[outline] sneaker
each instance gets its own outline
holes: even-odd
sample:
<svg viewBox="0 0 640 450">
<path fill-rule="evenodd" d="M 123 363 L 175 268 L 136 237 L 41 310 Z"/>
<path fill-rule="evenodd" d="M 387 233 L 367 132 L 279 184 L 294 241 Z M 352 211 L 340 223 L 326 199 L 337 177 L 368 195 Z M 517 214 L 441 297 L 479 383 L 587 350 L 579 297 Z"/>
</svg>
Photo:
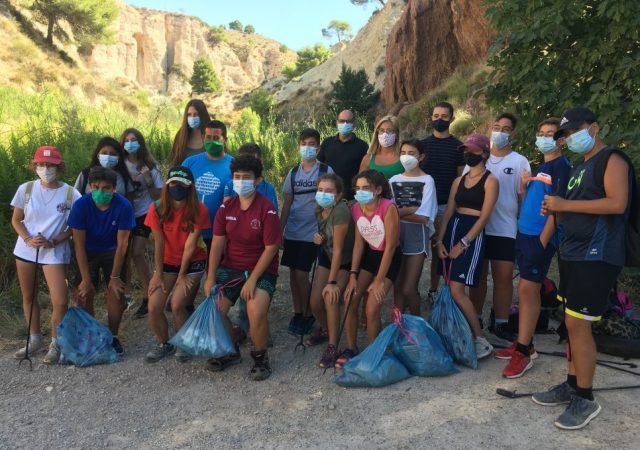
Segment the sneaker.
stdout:
<svg viewBox="0 0 640 450">
<path fill-rule="evenodd" d="M 333 366 L 335 361 L 336 353 L 336 346 L 329 344 L 326 348 L 322 355 L 320 362 L 318 364 L 318 368 L 327 368 Z"/>
<path fill-rule="evenodd" d="M 185 363 L 189 361 L 192 357 L 192 355 L 183 350 L 179 348 L 178 347 L 175 353 L 176 360 L 181 363 Z"/>
<path fill-rule="evenodd" d="M 58 346 L 55 342 L 51 342 L 48 351 L 45 356 L 43 360 L 44 365 L 45 364 L 54 364 L 58 363 L 60 356 L 60 350 Z"/>
<path fill-rule="evenodd" d="M 315 333 L 308 338 L 305 342 L 305 345 L 310 346 L 315 346 L 323 343 L 327 341 L 328 339 L 328 335 L 327 331 L 322 329 L 323 328 L 318 328 Z"/>
<path fill-rule="evenodd" d="M 115 350 L 117 354 L 122 355 L 124 354 L 124 350 L 121 343 L 117 337 L 115 335 L 113 338 L 112 345 Z"/>
<path fill-rule="evenodd" d="M 536 403 L 543 406 L 554 406 L 568 403 L 571 401 L 571 397 L 575 394 L 575 389 L 573 388 L 565 381 L 565 382 L 552 387 L 547 392 L 536 393 L 532 395 L 532 400 Z"/>
<path fill-rule="evenodd" d="M 353 349 L 347 348 L 340 354 L 336 360 L 335 364 L 335 368 L 341 369 L 348 361 L 359 354 L 359 351 L 357 347 Z"/>
<path fill-rule="evenodd" d="M 301 333 L 300 329 L 301 331 L 302 314 L 298 314 L 296 313 L 291 319 L 288 326 L 288 333 L 295 335 L 300 335 Z"/>
<path fill-rule="evenodd" d="M 516 340 L 517 338 L 516 334 L 511 331 L 509 327 L 508 323 L 504 323 L 496 324 L 494 323 L 489 326 L 489 331 L 497 337 L 506 341 L 512 342 Z"/>
<path fill-rule="evenodd" d="M 315 322 L 315 317 L 313 316 L 308 316 L 306 317 L 302 317 L 300 323 L 300 332 L 299 334 L 305 335 L 310 334 L 312 329 Z"/>
<path fill-rule="evenodd" d="M 529 356 L 526 356 L 521 353 L 516 351 L 513 355 L 509 362 L 502 372 L 503 377 L 511 379 L 521 377 L 528 370 L 533 366 L 533 362 Z"/>
<path fill-rule="evenodd" d="M 168 343 L 158 343 L 155 348 L 154 348 L 146 354 L 145 361 L 149 363 L 155 363 L 167 356 L 173 354 L 176 350 L 175 346 L 167 342 Z"/>
<path fill-rule="evenodd" d="M 502 349 L 496 350 L 494 355 L 496 359 L 510 360 L 516 351 L 516 340 L 509 347 Z M 534 346 L 531 346 L 529 350 L 529 356 L 531 360 L 537 359 L 538 355 L 536 351 Z"/>
<path fill-rule="evenodd" d="M 30 340 L 29 345 L 29 356 L 33 356 L 38 353 L 44 351 L 45 345 L 41 338 L 39 339 Z M 25 358 L 26 352 L 26 346 L 20 349 L 14 353 L 14 359 L 21 359 Z"/>
<path fill-rule="evenodd" d="M 236 346 L 236 353 L 231 354 L 220 358 L 212 358 L 207 361 L 205 367 L 208 370 L 214 372 L 218 372 L 222 371 L 231 366 L 237 364 L 241 361 L 241 355 L 239 350 Z"/>
<path fill-rule="evenodd" d="M 488 342 L 486 338 L 480 336 L 475 338 L 475 347 L 477 359 L 481 359 L 486 357 L 490 355 L 493 350 L 493 346 Z"/>
<path fill-rule="evenodd" d="M 146 299 L 143 299 L 137 311 L 133 314 L 134 319 L 140 319 L 146 317 L 148 313 L 148 299 L 144 298 Z"/>
<path fill-rule="evenodd" d="M 595 400 L 592 401 L 572 394 L 570 403 L 566 409 L 558 418 L 555 422 L 555 424 L 558 428 L 566 430 L 576 430 L 584 427 L 594 418 L 599 414 L 602 408 Z"/>
<path fill-rule="evenodd" d="M 266 350 L 260 351 L 251 351 L 251 356 L 254 360 L 254 364 L 249 373 L 251 378 L 255 381 L 261 381 L 266 379 L 270 376 L 272 372 Z"/>
</svg>

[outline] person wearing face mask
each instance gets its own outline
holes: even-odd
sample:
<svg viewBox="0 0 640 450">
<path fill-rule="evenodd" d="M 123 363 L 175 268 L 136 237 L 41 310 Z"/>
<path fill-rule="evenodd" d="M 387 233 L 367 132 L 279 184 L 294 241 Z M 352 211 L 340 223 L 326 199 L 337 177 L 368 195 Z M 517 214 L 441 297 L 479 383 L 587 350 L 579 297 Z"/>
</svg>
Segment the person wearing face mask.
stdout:
<svg viewBox="0 0 640 450">
<path fill-rule="evenodd" d="M 234 158 L 226 152 L 227 134 L 227 127 L 222 121 L 214 120 L 206 125 L 204 133 L 204 152 L 187 158 L 182 165 L 188 168 L 192 171 L 199 200 L 203 202 L 208 208 L 210 219 L 212 224 L 216 213 L 223 202 L 225 188 L 232 178 L 230 169 L 230 165 Z M 212 229 L 202 231 L 202 236 L 210 253 L 211 248 Z"/>
<path fill-rule="evenodd" d="M 324 139 L 320 147 L 318 154 L 317 159 L 322 162 L 333 168 L 341 178 L 345 187 L 344 198 L 348 201 L 353 200 L 353 191 L 350 185 L 351 179 L 358 173 L 361 161 L 366 154 L 369 146 L 366 142 L 360 139 L 355 135 L 354 131 L 356 120 L 354 113 L 350 110 L 343 110 L 338 114 L 336 123 L 337 129 L 337 134 Z"/>
<path fill-rule="evenodd" d="M 402 173 L 404 170 L 399 158 L 399 126 L 397 117 L 388 115 L 381 118 L 377 123 L 375 127 L 367 154 L 362 158 L 359 171 L 363 171 L 369 169 L 377 170 L 383 174 L 387 180 L 393 176 Z"/>
<path fill-rule="evenodd" d="M 465 291 L 465 286 L 474 287 L 480 282 L 485 246 L 485 227 L 488 222 L 496 204 L 500 188 L 497 179 L 486 168 L 485 163 L 490 156 L 489 139 L 482 134 L 472 134 L 466 138 L 462 147 L 465 162 L 469 169 L 463 176 L 456 178 L 451 189 L 443 220 L 437 232 L 436 245 L 441 261 L 441 273 L 447 278 L 453 299 L 465 316 L 475 338 L 475 350 L 478 359 L 489 356 L 494 349 L 483 335 L 474 305 Z"/>
<path fill-rule="evenodd" d="M 294 314 L 289 323 L 288 330 L 293 335 L 303 335 L 309 333 L 313 325 L 314 319 L 307 307 L 309 300 L 311 286 L 309 280 L 309 273 L 318 254 L 317 246 L 313 242 L 313 237 L 317 230 L 317 224 L 315 216 L 317 183 L 320 176 L 329 173 L 334 173 L 332 168 L 317 160 L 317 151 L 320 141 L 320 135 L 316 129 L 304 129 L 299 133 L 298 142 L 301 162 L 289 171 L 283 183 L 283 205 L 281 215 L 281 223 L 284 239 L 282 260 L 281 264 L 290 269 L 290 285 L 292 296 Z"/>
<path fill-rule="evenodd" d="M 340 297 L 345 288 L 348 281 L 351 258 L 351 251 L 354 241 L 354 226 L 348 206 L 343 197 L 344 190 L 341 178 L 336 174 L 326 174 L 319 178 L 317 191 L 315 195 L 317 205 L 316 210 L 316 217 L 318 225 L 318 231 L 313 238 L 316 245 L 321 246 L 320 254 L 313 281 L 310 303 L 313 314 L 320 325 L 316 331 L 305 343 L 309 346 L 314 346 L 328 341 L 328 345 L 322 355 L 318 367 L 323 368 L 332 367 L 336 359 L 340 317 Z"/>
<path fill-rule="evenodd" d="M 89 166 L 81 171 L 76 180 L 74 187 L 83 195 L 91 192 L 91 186 L 88 181 L 90 170 L 94 167 L 102 167 L 114 170 L 117 177 L 116 188 L 116 192 L 132 201 L 134 188 L 129 172 L 125 163 L 126 156 L 121 144 L 115 139 L 109 136 L 105 136 L 99 140 L 93 152 Z"/>
<path fill-rule="evenodd" d="M 151 278 L 148 289 L 148 315 L 149 325 L 159 343 L 144 357 L 147 362 L 154 363 L 175 352 L 178 362 L 185 362 L 191 358 L 189 354 L 169 343 L 168 323 L 165 314 L 165 307 L 169 294 L 173 290 L 170 300 L 175 332 L 179 330 L 188 318 L 187 306 L 193 303 L 206 267 L 206 247 L 201 237 L 201 231 L 211 227 L 207 207 L 197 199 L 192 172 L 187 167 L 178 166 L 169 170 L 168 177 L 162 189 L 160 199 L 150 205 L 144 224 L 151 228 L 154 239 L 154 258 L 156 270 Z"/>
<path fill-rule="evenodd" d="M 437 213 L 437 198 L 435 184 L 433 178 L 422 171 L 420 166 L 425 156 L 421 141 L 414 139 L 402 142 L 400 159 L 405 170 L 404 174 L 394 175 L 389 181 L 400 218 L 400 246 L 402 253 L 402 265 L 397 279 L 395 283 L 394 300 L 397 308 L 404 312 L 406 307 L 412 315 L 420 315 L 420 297 L 418 291 L 418 286 L 425 259 L 430 253 L 430 239 L 434 232 L 434 219 Z"/>
<path fill-rule="evenodd" d="M 180 128 L 176 134 L 170 154 L 170 159 L 172 166 L 178 166 L 187 158 L 204 152 L 204 139 L 205 127 L 211 120 L 209 113 L 205 104 L 201 99 L 191 99 L 185 107 Z"/>
<path fill-rule="evenodd" d="M 511 141 L 515 134 L 517 119 L 512 113 L 502 113 L 496 117 L 492 129 L 490 154 L 485 166 L 498 180 L 500 187 L 497 203 L 485 228 L 486 242 L 484 261 L 479 285 L 471 289 L 471 298 L 477 310 L 478 319 L 482 324 L 482 315 L 487 289 L 487 277 L 490 263 L 493 282 L 493 307 L 491 313 L 489 331 L 499 338 L 509 342 L 513 341 L 516 337 L 509 327 L 508 320 L 513 297 L 513 272 L 515 260 L 515 244 L 518 227 L 517 223 L 519 206 L 521 198 L 521 173 L 531 171 L 528 159 L 511 149 Z"/>
<path fill-rule="evenodd" d="M 510 361 L 502 372 L 505 378 L 518 378 L 533 366 L 532 359 L 536 358 L 537 354 L 533 345 L 533 336 L 540 313 L 541 303 L 540 291 L 542 282 L 546 276 L 553 256 L 559 244 L 560 237 L 556 231 L 555 216 L 544 217 L 540 213 L 540 207 L 545 195 L 565 196 L 570 169 L 570 161 L 562 155 L 561 149 L 564 144 L 564 139 L 555 140 L 554 136 L 560 125 L 560 118 L 550 118 L 541 122 L 537 127 L 536 147 L 543 155 L 544 161 L 537 169 L 536 175 L 532 177 L 528 172 L 521 173 L 522 189 L 525 193 L 518 220 L 518 231 L 516 239 L 516 259 L 520 274 L 518 286 L 519 319 L 518 336 L 509 348 L 497 351 L 494 357 Z"/>
<path fill-rule="evenodd" d="M 239 194 L 230 199 L 221 206 L 215 217 L 213 245 L 208 262 L 208 273 L 204 288 L 205 295 L 210 295 L 212 289 L 216 284 L 227 285 L 222 292 L 222 297 L 217 304 L 224 315 L 230 333 L 232 328 L 228 315 L 230 309 L 240 297 L 246 301 L 250 332 L 254 350 L 250 352 L 253 364 L 248 375 L 254 380 L 264 380 L 270 376 L 271 368 L 267 354 L 269 332 L 268 313 L 272 297 L 275 291 L 278 274 L 278 252 L 282 239 L 280 221 L 272 203 L 264 196 L 255 191 L 262 177 L 262 163 L 251 155 L 241 155 L 231 163 L 235 191 Z M 240 362 L 240 350 L 236 347 L 236 353 L 228 356 L 208 360 L 206 368 L 212 371 L 223 371 L 227 366 Z"/>
<path fill-rule="evenodd" d="M 532 398 L 535 403 L 545 406 L 568 404 L 567 408 L 554 423 L 560 429 L 581 429 L 600 413 L 601 407 L 593 398 L 592 387 L 596 366 L 596 347 L 592 333 L 592 323 L 599 320 L 607 309 L 609 296 L 627 258 L 626 240 L 629 218 L 637 218 L 638 201 L 633 199 L 634 171 L 627 156 L 619 150 L 607 146 L 599 139 L 600 126 L 594 113 L 586 107 L 573 107 L 564 112 L 554 139 L 564 138 L 568 150 L 583 157 L 571 170 L 565 198 L 553 195 L 545 195 L 541 210 L 541 214 L 557 216 L 563 227 L 563 237 L 560 247 L 559 272 L 560 276 L 559 297 L 564 303 L 564 318 L 568 336 L 568 352 L 571 356 L 566 381 L 544 392 L 534 394 Z"/>
<path fill-rule="evenodd" d="M 94 313 L 93 301 L 102 276 L 105 286 L 105 296 L 109 329 L 113 335 L 112 345 L 117 353 L 123 354 L 124 350 L 118 336 L 119 327 L 125 308 L 124 294 L 126 277 L 126 266 L 125 262 L 131 230 L 135 227 L 133 208 L 130 202 L 115 191 L 117 176 L 111 168 L 95 167 L 90 170 L 88 182 L 91 187 L 91 193 L 83 195 L 72 207 L 67 224 L 72 230 L 76 258 L 80 276 L 76 283 L 76 303 L 90 314 Z"/>
<path fill-rule="evenodd" d="M 81 195 L 75 189 L 59 180 L 66 167 L 57 147 L 43 146 L 37 149 L 32 162 L 32 166 L 39 179 L 20 185 L 11 202 L 13 209 L 11 223 L 18 236 L 14 250 L 17 274 L 23 301 L 23 308 L 27 325 L 32 304 L 35 300 L 34 281 L 38 264 L 42 267 L 52 304 L 51 327 L 52 340 L 43 362 L 47 364 L 54 364 L 58 362 L 60 351 L 56 341 L 56 328 L 62 319 L 67 309 L 67 290 L 65 267 L 70 262 L 71 254 L 69 243 L 70 232 L 67 227 L 68 212 Z M 29 333 L 29 357 L 45 349 L 41 332 L 40 305 L 35 301 Z M 14 353 L 17 359 L 25 358 L 26 346 Z"/>
</svg>

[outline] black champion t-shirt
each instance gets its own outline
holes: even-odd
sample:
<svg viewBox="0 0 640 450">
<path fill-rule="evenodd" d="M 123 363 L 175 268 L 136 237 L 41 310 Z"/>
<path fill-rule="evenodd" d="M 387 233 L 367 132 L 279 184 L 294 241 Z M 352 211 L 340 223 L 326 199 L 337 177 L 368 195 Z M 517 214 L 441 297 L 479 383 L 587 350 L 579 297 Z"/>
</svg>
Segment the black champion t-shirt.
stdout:
<svg viewBox="0 0 640 450">
<path fill-rule="evenodd" d="M 433 177 L 436 188 L 437 201 L 439 205 L 447 203 L 451 187 L 457 175 L 457 169 L 465 165 L 463 156 L 463 152 L 459 147 L 463 143 L 453 136 L 445 138 L 436 138 L 433 134 L 421 141 L 425 152 L 425 158 L 421 166 L 422 170 Z"/>
</svg>

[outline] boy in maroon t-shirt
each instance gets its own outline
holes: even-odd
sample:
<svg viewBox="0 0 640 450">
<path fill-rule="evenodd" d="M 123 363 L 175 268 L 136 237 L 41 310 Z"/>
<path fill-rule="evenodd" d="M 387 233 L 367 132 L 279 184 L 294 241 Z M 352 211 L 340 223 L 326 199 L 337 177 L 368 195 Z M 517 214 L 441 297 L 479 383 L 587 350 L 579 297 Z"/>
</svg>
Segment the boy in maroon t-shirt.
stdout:
<svg viewBox="0 0 640 450">
<path fill-rule="evenodd" d="M 282 240 L 279 216 L 272 202 L 255 190 L 262 178 L 262 163 L 251 155 L 241 155 L 231 163 L 234 190 L 238 195 L 230 199 L 221 206 L 215 217 L 213 231 L 212 249 L 209 258 L 209 268 L 205 288 L 205 296 L 209 294 L 215 284 L 230 285 L 223 289 L 223 297 L 218 306 L 225 315 L 228 328 L 231 329 L 231 324 L 227 317 L 228 311 L 240 297 L 246 300 L 251 336 L 255 350 L 250 353 L 255 363 L 249 374 L 255 380 L 262 380 L 268 378 L 271 372 L 266 350 L 269 335 L 268 312 L 272 296 L 275 290 L 278 273 L 278 251 Z M 236 353 L 226 357 L 209 359 L 207 369 L 214 371 L 220 371 L 240 360 L 239 348 Z"/>
</svg>

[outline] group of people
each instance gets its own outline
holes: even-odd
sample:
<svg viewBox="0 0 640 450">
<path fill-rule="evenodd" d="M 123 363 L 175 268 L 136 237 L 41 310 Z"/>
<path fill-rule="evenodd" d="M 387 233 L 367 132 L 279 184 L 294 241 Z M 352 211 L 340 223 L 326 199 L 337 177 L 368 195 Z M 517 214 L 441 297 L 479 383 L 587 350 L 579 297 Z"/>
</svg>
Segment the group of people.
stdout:
<svg viewBox="0 0 640 450">
<path fill-rule="evenodd" d="M 206 361 L 209 369 L 217 372 L 240 361 L 239 343 L 248 334 L 252 343 L 250 376 L 258 381 L 272 374 L 267 352 L 270 341 L 268 314 L 280 265 L 289 267 L 293 314 L 287 329 L 294 335 L 308 335 L 307 345 L 326 344 L 317 366 L 340 368 L 358 353 L 357 328 L 364 328 L 371 343 L 382 328 L 382 308 L 391 290 L 395 307 L 418 316 L 422 313 L 419 283 L 425 260 L 431 256 L 429 299 L 433 301 L 442 275 L 474 335 L 478 359 L 491 355 L 493 348 L 483 334 L 483 312 L 489 266 L 493 280 L 493 303 L 488 330 L 513 344 L 494 355 L 508 362 L 502 374 L 509 379 L 523 376 L 537 356 L 532 337 L 540 310 L 540 287 L 555 253 L 560 252 L 560 291 L 565 308 L 572 357 L 565 382 L 533 397 L 543 406 L 572 402 L 556 423 L 560 428 L 582 428 L 601 410 L 591 392 L 596 361 L 590 322 L 598 320 L 606 307 L 607 296 L 624 264 L 624 227 L 629 204 L 629 171 L 626 160 L 601 143 L 596 115 L 584 106 L 568 109 L 561 118 L 543 119 L 534 132 L 542 161 L 534 174 L 527 159 L 512 149 L 518 118 L 507 112 L 496 117 L 489 137 L 475 132 L 461 142 L 449 133 L 455 109 L 444 101 L 431 110 L 432 134 L 424 140 L 401 140 L 397 117 L 385 116 L 376 122 L 370 145 L 354 135 L 355 115 L 347 109 L 336 117 L 336 134 L 323 140 L 315 129 L 303 129 L 297 138 L 300 163 L 291 169 L 283 182 L 280 214 L 275 187 L 263 178 L 262 149 L 255 143 L 245 144 L 230 156 L 225 123 L 211 119 L 202 100 L 189 101 L 172 149 L 171 166 L 165 182 L 139 130 L 126 129 L 118 140 L 106 136 L 97 144 L 89 167 L 79 174 L 74 188 L 61 181 L 65 166 L 58 148 L 47 146 L 36 149 L 32 166 L 40 179 L 21 184 L 13 200 L 13 225 L 19 237 L 14 251 L 27 319 L 34 296 L 32 288 L 37 264 L 42 267 L 53 302 L 52 337 L 44 362 L 52 364 L 60 358 L 55 331 L 67 308 L 66 266 L 71 259 L 70 237 L 73 241 L 79 276 L 74 285 L 76 302 L 92 313 L 94 295 L 102 277 L 114 349 L 124 352 L 117 335 L 130 279 L 127 260 L 132 260 L 145 295 L 135 316 L 147 318 L 158 344 L 145 356 L 150 364 L 173 354 L 183 363 L 191 356 L 171 345 L 165 310 L 171 310 L 176 331 L 187 321 L 203 278 L 205 296 L 216 293 L 231 336 L 236 342 L 236 353 Z M 507 326 L 513 295 L 514 264 L 518 265 L 519 332 L 514 336 Z M 39 308 L 36 303 L 31 323 L 29 352 L 45 349 L 40 332 Z M 573 169 L 561 150 L 565 147 L 584 158 Z M 235 325 L 227 318 L 234 304 L 248 328 Z M 153 236 L 153 273 L 144 258 L 149 236 Z M 343 349 L 338 347 L 341 317 L 345 318 Z M 25 347 L 15 357 L 24 357 Z"/>
</svg>

